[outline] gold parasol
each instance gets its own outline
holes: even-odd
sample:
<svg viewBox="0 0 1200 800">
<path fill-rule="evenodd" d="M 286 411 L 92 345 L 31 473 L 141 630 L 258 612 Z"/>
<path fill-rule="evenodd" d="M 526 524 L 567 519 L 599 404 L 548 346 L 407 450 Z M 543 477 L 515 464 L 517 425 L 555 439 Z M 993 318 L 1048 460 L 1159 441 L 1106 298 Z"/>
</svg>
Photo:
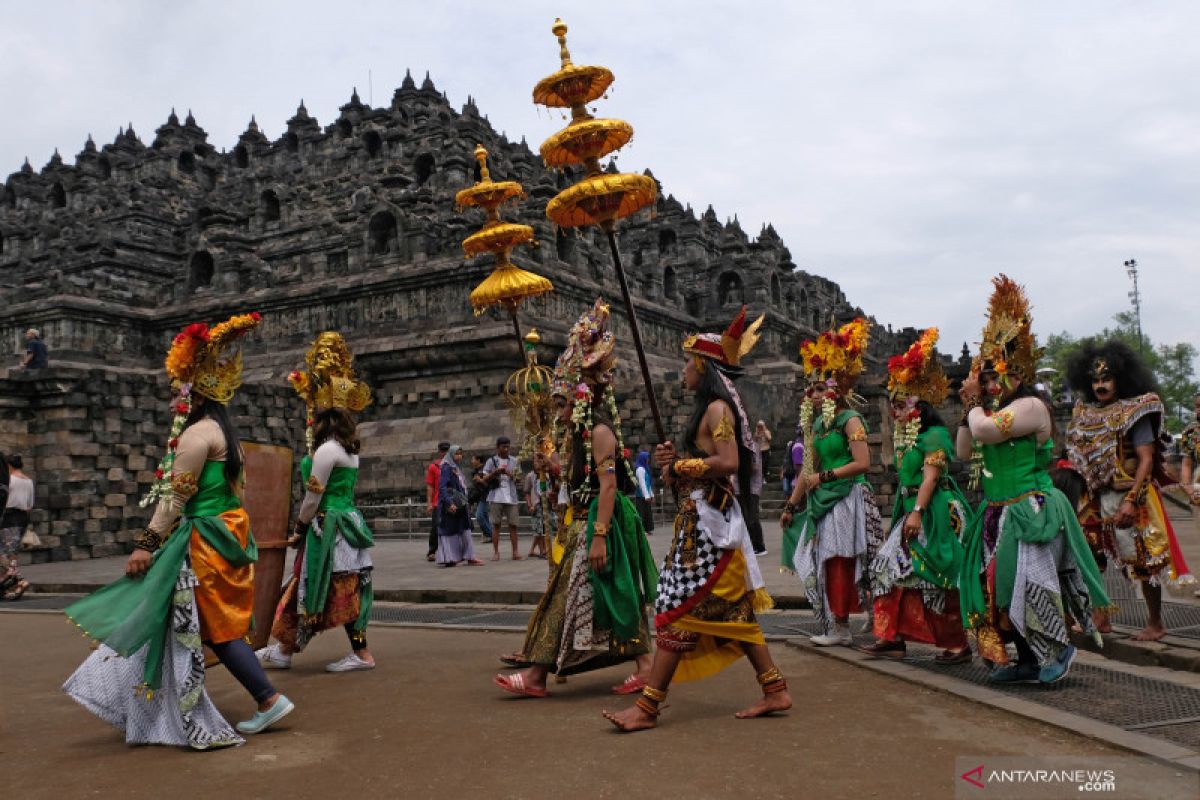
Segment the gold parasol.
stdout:
<svg viewBox="0 0 1200 800">
<path fill-rule="evenodd" d="M 480 167 L 480 179 L 476 184 L 457 193 L 455 199 L 459 208 L 478 207 L 485 211 L 486 219 L 481 229 L 463 241 L 464 254 L 469 258 L 489 253 L 494 255 L 496 263 L 493 272 L 471 292 L 469 299 L 477 315 L 498 304 L 508 310 L 512 318 L 522 359 L 526 359 L 517 314 L 518 305 L 525 299 L 546 294 L 554 289 L 549 279 L 519 267 L 511 261 L 510 252 L 516 246 L 524 244 L 538 245 L 531 226 L 502 222 L 499 212 L 500 205 L 526 197 L 521 183 L 511 181 L 493 182 L 487 163 L 487 150 L 478 144 L 474 152 Z"/>
<path fill-rule="evenodd" d="M 600 226 L 607 235 L 657 434 L 661 442 L 665 436 L 635 313 L 615 236 L 615 222 L 651 205 L 657 198 L 657 185 L 653 178 L 644 175 L 603 172 L 598 160 L 628 143 L 633 137 L 633 127 L 621 119 L 595 119 L 587 110 L 586 104 L 603 97 L 615 78 L 606 67 L 574 65 L 566 43 L 567 25 L 557 18 L 551 30 L 559 41 L 561 69 L 538 82 L 533 91 L 533 101 L 544 106 L 571 109 L 571 120 L 567 127 L 547 139 L 539 150 L 547 167 L 584 166 L 585 177 L 553 198 L 547 205 L 546 216 L 560 227 L 567 228 L 593 224 Z"/>
</svg>

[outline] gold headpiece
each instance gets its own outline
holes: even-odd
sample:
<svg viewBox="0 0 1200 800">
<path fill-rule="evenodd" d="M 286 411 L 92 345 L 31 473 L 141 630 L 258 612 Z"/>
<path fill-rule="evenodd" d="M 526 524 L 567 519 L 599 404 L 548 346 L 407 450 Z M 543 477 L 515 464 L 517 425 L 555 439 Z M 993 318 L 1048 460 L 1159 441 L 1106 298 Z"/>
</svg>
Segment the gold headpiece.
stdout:
<svg viewBox="0 0 1200 800">
<path fill-rule="evenodd" d="M 949 382 L 938 360 L 935 346 L 939 337 L 938 328 L 928 328 L 904 354 L 891 357 L 887 363 L 889 377 L 887 387 L 889 394 L 894 398 L 914 397 L 928 402 L 934 406 L 940 405 L 949 393 Z"/>
<path fill-rule="evenodd" d="M 871 323 L 863 318 L 857 318 L 835 330 L 824 331 L 816 340 L 807 340 L 801 344 L 800 353 L 805 374 L 818 379 L 834 379 L 840 384 L 853 382 L 863 370 L 863 356 L 867 347 Z"/>
<path fill-rule="evenodd" d="M 166 370 L 176 390 L 188 385 L 190 391 L 222 404 L 227 403 L 241 384 L 242 364 L 240 349 L 234 345 L 240 337 L 260 324 L 262 317 L 256 312 L 243 315 L 236 315 L 210 329 L 203 323 L 190 324 L 174 338 L 165 362 Z"/>
<path fill-rule="evenodd" d="M 1002 273 L 992 280 L 994 288 L 988 304 L 987 322 L 983 331 L 979 353 L 972 365 L 972 371 L 992 370 L 998 373 L 1000 384 L 1008 389 L 1010 376 L 1015 376 L 1025 383 L 1035 379 L 1037 364 L 1041 354 L 1032 331 L 1032 321 L 1029 302 L 1023 287 Z"/>
<path fill-rule="evenodd" d="M 1112 373 L 1107 361 L 1104 357 L 1096 357 L 1090 365 L 1089 374 L 1093 379 L 1105 379 L 1111 377 Z"/>
<path fill-rule="evenodd" d="M 615 340 L 608 328 L 610 309 L 602 298 L 598 298 L 593 306 L 580 317 L 569 333 L 567 346 L 556 363 L 552 393 L 573 399 L 577 387 L 581 384 L 592 386 L 610 385 L 617 361 L 614 351 Z"/>
<path fill-rule="evenodd" d="M 760 339 L 758 332 L 765 319 L 765 313 L 747 327 L 746 322 L 746 306 L 743 305 L 738 314 L 722 335 L 698 334 L 687 337 L 682 345 L 685 352 L 711 359 L 727 367 L 739 369 L 741 360 L 751 351 Z"/>
<path fill-rule="evenodd" d="M 289 375 L 289 380 L 310 409 L 344 408 L 353 412 L 360 412 L 372 402 L 370 386 L 356 378 L 353 366 L 353 357 L 340 333 L 328 331 L 320 334 L 311 345 L 305 359 L 308 368 L 307 372 L 295 371 Z"/>
</svg>

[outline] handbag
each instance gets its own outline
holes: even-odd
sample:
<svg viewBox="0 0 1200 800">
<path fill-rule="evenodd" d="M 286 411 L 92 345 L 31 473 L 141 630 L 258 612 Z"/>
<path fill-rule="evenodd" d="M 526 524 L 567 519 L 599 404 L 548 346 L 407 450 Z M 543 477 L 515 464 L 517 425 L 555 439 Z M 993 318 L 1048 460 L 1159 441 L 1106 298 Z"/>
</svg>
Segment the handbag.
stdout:
<svg viewBox="0 0 1200 800">
<path fill-rule="evenodd" d="M 42 547 L 42 542 L 31 524 L 25 528 L 20 541 L 22 549 L 34 549 Z"/>
</svg>

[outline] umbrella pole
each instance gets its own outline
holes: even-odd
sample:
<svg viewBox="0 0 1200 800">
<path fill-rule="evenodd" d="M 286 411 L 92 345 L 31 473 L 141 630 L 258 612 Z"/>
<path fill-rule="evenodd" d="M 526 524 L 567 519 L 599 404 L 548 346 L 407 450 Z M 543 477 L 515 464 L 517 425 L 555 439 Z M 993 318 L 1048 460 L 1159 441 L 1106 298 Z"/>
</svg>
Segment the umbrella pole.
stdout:
<svg viewBox="0 0 1200 800">
<path fill-rule="evenodd" d="M 518 347 L 520 363 L 524 365 L 526 358 L 521 330 L 518 319 L 516 305 L 514 304 L 509 309 L 512 320 Z"/>
<path fill-rule="evenodd" d="M 614 222 L 610 220 L 600 224 L 607 235 L 618 280 L 631 329 L 640 368 L 659 443 L 667 441 L 642 342 L 637 318 L 631 298 L 616 239 Z"/>
</svg>

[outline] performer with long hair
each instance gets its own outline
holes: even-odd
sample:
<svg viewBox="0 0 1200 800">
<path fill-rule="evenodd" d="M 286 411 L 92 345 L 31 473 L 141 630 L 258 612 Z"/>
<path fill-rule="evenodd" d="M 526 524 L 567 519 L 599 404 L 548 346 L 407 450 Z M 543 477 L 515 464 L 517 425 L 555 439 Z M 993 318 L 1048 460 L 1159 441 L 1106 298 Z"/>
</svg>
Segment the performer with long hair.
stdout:
<svg viewBox="0 0 1200 800">
<path fill-rule="evenodd" d="M 961 608 L 966 625 L 975 632 L 980 656 L 995 667 L 989 679 L 997 683 L 1031 682 L 1054 683 L 1065 677 L 1077 650 L 1068 638 L 1067 613 L 1098 640 L 1091 610 L 1111 606 L 1099 572 L 1069 500 L 1053 483 L 1049 471 L 1053 449 L 1053 418 L 1047 405 L 1031 387 L 1039 355 L 1024 289 L 1003 274 L 995 279 L 980 351 L 959 393 L 966 409 L 957 432 L 957 455 L 972 462 L 973 476 L 981 478 L 984 499 L 963 536 L 964 554 L 959 581 Z M 1018 661 L 1010 663 L 1006 642 L 1014 643 Z"/>
<path fill-rule="evenodd" d="M 613 689 L 615 693 L 628 694 L 642 689 L 650 666 L 646 604 L 651 600 L 657 575 L 638 512 L 626 495 L 633 486 L 632 470 L 623 457 L 624 447 L 615 395 L 612 384 L 616 366 L 615 341 L 608 329 L 610 309 L 600 298 L 571 328 L 567 346 L 555 366 L 552 390 L 560 424 L 566 427 L 566 452 L 562 454 L 563 482 L 570 496 L 552 548 L 557 557 L 546 590 L 528 626 L 525 643 L 518 656 L 529 666 L 519 672 L 494 676 L 493 683 L 505 691 L 527 697 L 545 697 L 548 673 L 564 676 L 636 660 L 638 671 Z"/>
<path fill-rule="evenodd" d="M 1164 470 L 1164 449 L 1161 437 L 1164 411 L 1152 372 L 1129 346 L 1115 339 L 1101 343 L 1089 340 L 1082 343 L 1067 362 L 1067 380 L 1078 397 L 1067 432 L 1067 448 L 1070 461 L 1086 483 L 1087 493 L 1078 514 L 1097 562 L 1104 571 L 1110 559 L 1119 564 L 1126 579 L 1140 584 L 1148 613 L 1147 625 L 1132 638 L 1142 641 L 1160 640 L 1166 633 L 1161 614 L 1161 586 L 1196 583 L 1188 569 L 1163 504 L 1159 486 L 1176 483 Z M 1112 630 L 1106 615 L 1096 619 L 1102 633 Z"/>
<path fill-rule="evenodd" d="M 308 417 L 306 431 L 311 435 L 310 452 L 302 459 L 300 473 L 306 491 L 288 543 L 298 548 L 293 571 L 280 599 L 271 632 L 276 642 L 256 652 L 265 667 L 290 669 L 293 654 L 301 652 L 318 632 L 343 626 L 352 652 L 325 667 L 330 673 L 373 669 L 376 663 L 367 645 L 366 632 L 373 601 L 372 562 L 369 550 L 373 545 L 373 535 L 354 502 L 361 446 L 355 416 L 371 402 L 371 388 L 354 374 L 353 357 L 340 333 L 323 331 L 314 341 L 306 355 L 306 371 L 293 371 L 288 379 L 305 404 Z"/>
<path fill-rule="evenodd" d="M 906 654 L 905 641 L 926 642 L 943 648 L 934 663 L 949 665 L 972 660 L 962 624 L 957 586 L 962 558 L 961 536 L 969 514 L 969 505 L 948 471 L 955 444 L 935 407 L 943 403 L 950 386 L 936 355 L 937 328 L 930 328 L 904 353 L 888 360 L 888 389 L 894 426 L 894 459 L 899 483 L 892 515 L 892 531 L 870 564 L 876 643 L 861 649 L 876 655 L 899 658 Z"/>
<path fill-rule="evenodd" d="M 810 640 L 817 646 L 852 645 L 848 615 L 862 610 L 867 596 L 867 565 L 885 537 L 878 507 L 866 476 L 871 460 L 864 417 L 851 407 L 854 387 L 862 370 L 870 323 L 861 317 L 800 346 L 804 371 L 811 381 L 801 406 L 800 425 L 804 432 L 805 465 L 779 519 L 784 532 L 782 566 L 796 572 L 822 630 Z"/>
<path fill-rule="evenodd" d="M 254 698 L 259 710 L 236 728 L 240 733 L 255 734 L 292 712 L 294 704 L 275 690 L 244 638 L 250 632 L 253 601 L 253 565 L 258 553 L 240 497 L 243 455 L 226 406 L 241 383 L 242 363 L 236 340 L 261 322 L 258 313 L 234 317 L 210 329 L 200 322 L 188 326 L 174 340 L 165 364 L 175 392 L 172 404 L 175 416 L 167 449 L 147 501 L 159 500 L 152 522 L 137 538 L 126 566 L 127 576 L 66 608 L 68 618 L 101 644 L 64 684 L 64 690 L 93 713 L 124 731 L 129 744 L 169 744 L 203 750 L 243 743 L 212 703 L 205 690 L 205 664 L 201 643 L 209 645 L 223 664 Z"/>
<path fill-rule="evenodd" d="M 741 360 L 756 345 L 761 318 L 747 328 L 745 306 L 723 335 L 703 334 L 687 337 L 682 348 L 687 355 L 683 373 L 684 387 L 695 395 L 695 406 L 678 453 L 670 441 L 655 449 L 664 482 L 673 488 L 678 501 L 671 544 L 659 577 L 655 607 L 657 648 L 648 681 L 634 705 L 619 713 L 604 712 L 604 716 L 625 733 L 655 727 L 670 682 L 695 680 L 715 674 L 745 655 L 754 669 L 763 694 L 759 701 L 736 715 L 740 718 L 760 717 L 792 707 L 787 684 L 772 658 L 754 614 L 773 605 L 763 583 L 738 497 L 750 496 L 750 483 L 760 468 L 747 415 L 733 380 L 742 374 Z"/>
</svg>

